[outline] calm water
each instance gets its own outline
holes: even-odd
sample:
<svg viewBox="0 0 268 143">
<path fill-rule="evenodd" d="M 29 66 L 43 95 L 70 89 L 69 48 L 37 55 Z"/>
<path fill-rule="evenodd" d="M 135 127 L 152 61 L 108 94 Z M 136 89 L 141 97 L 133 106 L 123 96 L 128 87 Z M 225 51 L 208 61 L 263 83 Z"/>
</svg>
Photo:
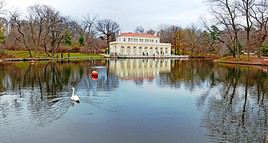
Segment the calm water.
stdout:
<svg viewBox="0 0 268 143">
<path fill-rule="evenodd" d="M 267 141 L 268 135 L 268 77 L 267 68 L 239 66 L 225 66 L 215 64 L 209 61 L 189 60 L 102 60 L 96 61 L 69 63 L 0 63 L 0 143 L 75 143 L 157 143 L 232 142 L 255 142 L 259 143 Z M 72 86 L 76 88 L 75 93 L 80 96 L 81 104 L 74 104 L 70 100 Z M 98 81 L 94 81 L 89 77 L 92 70 L 96 70 L 100 73 Z"/>
</svg>

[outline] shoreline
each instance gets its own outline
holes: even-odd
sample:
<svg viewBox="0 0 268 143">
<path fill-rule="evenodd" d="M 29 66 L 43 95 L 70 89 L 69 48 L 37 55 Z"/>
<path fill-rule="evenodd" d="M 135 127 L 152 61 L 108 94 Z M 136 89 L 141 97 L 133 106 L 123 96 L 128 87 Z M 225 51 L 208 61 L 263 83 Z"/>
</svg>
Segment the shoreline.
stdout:
<svg viewBox="0 0 268 143">
<path fill-rule="evenodd" d="M 80 57 L 73 57 L 67 58 L 69 57 L 60 58 L 42 57 L 26 58 L 20 57 L 22 58 L 0 58 L 0 62 L 23 62 L 23 61 L 27 62 L 48 61 L 82 61 L 91 60 L 108 59 L 211 59 L 211 60 L 216 58 L 214 57 L 194 57 L 190 56 L 170 57 L 135 57 L 112 57 L 105 54 L 99 54 L 99 57 L 94 56 Z"/>
<path fill-rule="evenodd" d="M 88 57 L 90 58 L 8 58 L 0 59 L 0 62 L 33 62 L 48 61 L 48 62 L 51 61 L 81 61 L 92 60 L 96 60 L 105 59 L 105 57 L 90 57 L 92 58 Z"/>
<path fill-rule="evenodd" d="M 64 61 L 81 61 L 94 60 L 109 59 L 113 59 L 113 57 L 108 57 L 104 55 L 101 54 L 101 57 L 97 57 L 91 56 L 80 58 L 82 57 L 73 57 L 67 58 L 69 57 L 59 58 L 4 58 L 0 59 L 0 63 L 5 62 L 29 62 L 50 61 L 59 61 L 57 62 Z M 242 61 L 226 60 L 222 60 L 221 58 L 211 57 L 202 57 L 196 56 L 198 57 L 190 56 L 189 57 L 185 59 L 197 59 L 211 60 L 215 63 L 228 64 L 235 65 L 239 65 L 258 66 L 268 66 L 268 58 L 266 59 L 258 59 L 258 61 L 249 61 L 251 62 L 246 61 Z M 185 58 L 166 58 L 169 59 L 183 59 Z M 134 59 L 132 58 L 119 58 L 122 59 Z M 154 59 L 163 59 L 161 58 L 151 58 Z M 143 57 L 142 59 L 144 59 Z"/>
<path fill-rule="evenodd" d="M 33 51 L 33 57 L 29 57 L 27 51 L 17 51 L 5 50 L 4 53 L 6 53 L 2 55 L 0 59 L 0 62 L 24 62 L 22 61 L 29 62 L 48 61 L 82 61 L 96 59 L 103 59 L 105 58 L 105 54 L 97 53 L 99 54 L 91 53 L 77 53 L 73 52 L 67 53 L 61 53 L 61 55 L 56 55 L 53 57 L 51 57 L 47 56 L 44 52 L 34 53 Z"/>
<path fill-rule="evenodd" d="M 268 66 L 268 63 L 259 63 L 249 62 L 235 61 L 221 61 L 215 60 L 212 62 L 225 64 L 240 65 L 245 65 L 260 66 Z"/>
</svg>

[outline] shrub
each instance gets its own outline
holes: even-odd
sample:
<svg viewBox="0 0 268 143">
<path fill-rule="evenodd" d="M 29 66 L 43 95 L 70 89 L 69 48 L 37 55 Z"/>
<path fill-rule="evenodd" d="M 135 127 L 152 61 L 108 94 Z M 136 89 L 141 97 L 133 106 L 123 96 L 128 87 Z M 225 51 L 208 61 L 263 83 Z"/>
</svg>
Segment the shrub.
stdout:
<svg viewBox="0 0 268 143">
<path fill-rule="evenodd" d="M 9 58 L 13 57 L 13 56 L 9 54 L 6 50 L 0 49 L 0 58 Z"/>
<path fill-rule="evenodd" d="M 268 45 L 264 47 L 262 47 L 262 55 L 264 56 L 268 56 Z"/>
<path fill-rule="evenodd" d="M 79 41 L 80 46 L 84 46 L 85 44 L 85 40 L 83 36 L 80 36 Z"/>
</svg>

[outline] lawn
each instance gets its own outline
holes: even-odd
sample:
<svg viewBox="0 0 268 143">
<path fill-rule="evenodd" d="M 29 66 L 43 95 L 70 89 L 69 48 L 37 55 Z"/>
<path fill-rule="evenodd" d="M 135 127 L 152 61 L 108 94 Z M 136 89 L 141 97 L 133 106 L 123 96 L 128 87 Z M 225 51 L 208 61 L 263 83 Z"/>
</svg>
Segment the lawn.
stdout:
<svg viewBox="0 0 268 143">
<path fill-rule="evenodd" d="M 238 58 L 237 57 L 235 58 L 231 56 L 225 56 L 227 57 L 222 57 L 217 60 L 222 61 L 238 61 Z M 241 55 L 240 58 L 239 62 L 240 61 L 248 61 L 248 59 L 247 55 Z M 250 57 L 250 61 L 257 58 L 255 55 L 254 57 Z"/>
<path fill-rule="evenodd" d="M 267 60 L 268 58 L 265 57 L 259 58 L 256 56 L 250 56 L 250 60 L 249 61 L 247 55 L 241 55 L 240 58 L 240 60 L 236 59 L 238 58 L 234 58 L 231 56 L 223 57 L 216 60 L 215 61 L 215 62 L 226 63 L 237 64 L 235 63 L 239 64 L 243 64 L 256 65 L 268 65 L 268 60 Z"/>
<path fill-rule="evenodd" d="M 79 60 L 96 59 L 100 59 L 104 58 L 104 56 L 100 54 L 92 54 L 76 53 L 70 53 L 70 60 Z M 30 58 L 28 52 L 26 51 L 4 51 L 5 54 L 9 56 L 6 57 L 14 58 L 18 58 L 25 59 Z M 59 60 L 61 58 L 61 54 L 59 53 L 57 57 L 57 53 L 54 57 L 48 57 L 46 53 L 44 52 L 32 52 L 33 57 L 31 58 L 43 58 L 56 59 L 58 56 Z M 63 56 L 64 59 L 68 59 L 68 53 L 64 53 Z"/>
</svg>

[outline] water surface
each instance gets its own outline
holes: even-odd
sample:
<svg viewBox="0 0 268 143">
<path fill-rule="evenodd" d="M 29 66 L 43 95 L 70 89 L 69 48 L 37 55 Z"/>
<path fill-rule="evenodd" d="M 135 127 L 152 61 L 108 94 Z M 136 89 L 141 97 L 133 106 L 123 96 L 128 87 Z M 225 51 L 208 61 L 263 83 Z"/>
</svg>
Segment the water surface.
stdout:
<svg viewBox="0 0 268 143">
<path fill-rule="evenodd" d="M 266 142 L 268 135 L 268 99 L 267 93 L 268 81 L 267 68 L 263 67 L 232 66 L 218 65 L 210 61 L 196 60 L 103 60 L 67 63 L 45 62 L 31 64 L 26 62 L 16 63 L 0 63 L 0 133 L 1 143 L 27 143 L 32 142 L 49 143 L 83 143 L 87 142 L 98 143 L 138 143 L 176 143 L 181 142 L 185 143 L 198 142 Z M 70 99 L 72 86 L 76 89 L 75 93 L 80 96 L 80 104 L 72 103 Z M 93 70 L 99 71 L 99 79 L 95 81 L 91 79 L 90 74 Z"/>
</svg>

